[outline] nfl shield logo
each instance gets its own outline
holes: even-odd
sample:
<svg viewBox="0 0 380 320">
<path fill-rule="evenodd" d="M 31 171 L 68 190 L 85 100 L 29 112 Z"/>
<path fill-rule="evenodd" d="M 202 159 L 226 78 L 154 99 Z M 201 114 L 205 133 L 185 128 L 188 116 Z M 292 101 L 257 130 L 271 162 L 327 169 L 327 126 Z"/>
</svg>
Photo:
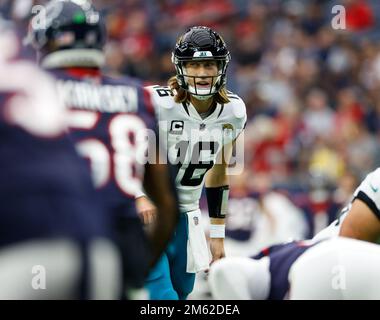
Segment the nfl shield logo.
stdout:
<svg viewBox="0 0 380 320">
<path fill-rule="evenodd" d="M 193 217 L 194 223 L 196 226 L 199 224 L 199 220 L 198 217 Z"/>
</svg>

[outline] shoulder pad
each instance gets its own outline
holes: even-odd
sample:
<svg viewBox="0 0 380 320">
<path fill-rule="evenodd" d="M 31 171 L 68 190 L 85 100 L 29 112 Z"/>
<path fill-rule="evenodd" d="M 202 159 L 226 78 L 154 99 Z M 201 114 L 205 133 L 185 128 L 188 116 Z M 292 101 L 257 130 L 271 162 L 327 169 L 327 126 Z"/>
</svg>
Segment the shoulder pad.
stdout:
<svg viewBox="0 0 380 320">
<path fill-rule="evenodd" d="M 379 182 L 380 180 L 379 181 L 380 177 L 380 168 L 377 168 L 377 169 L 370 173 L 369 175 L 373 175 L 375 179 L 377 179 Z"/>
<path fill-rule="evenodd" d="M 173 99 L 174 95 L 168 86 L 163 86 L 156 85 L 152 86 L 148 86 L 144 88 L 149 91 L 151 94 L 153 98 L 153 100 L 156 106 L 161 107 L 168 109 L 171 109 L 175 104 Z"/>
<path fill-rule="evenodd" d="M 228 94 L 228 98 L 230 99 L 230 103 L 227 104 L 231 106 L 231 107 L 233 114 L 236 118 L 242 118 L 246 117 L 246 107 L 244 101 L 238 96 L 234 94 Z"/>
<path fill-rule="evenodd" d="M 377 168 L 377 169 L 373 171 L 367 175 L 364 181 L 368 181 L 369 184 L 370 182 L 371 187 L 377 189 L 380 187 L 379 183 L 380 179 L 380 168 Z"/>
</svg>

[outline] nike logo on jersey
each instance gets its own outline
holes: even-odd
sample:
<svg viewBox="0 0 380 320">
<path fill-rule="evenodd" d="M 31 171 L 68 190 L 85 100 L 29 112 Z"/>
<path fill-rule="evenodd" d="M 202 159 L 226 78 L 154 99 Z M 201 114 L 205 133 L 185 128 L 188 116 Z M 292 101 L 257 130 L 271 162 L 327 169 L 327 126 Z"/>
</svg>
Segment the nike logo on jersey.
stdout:
<svg viewBox="0 0 380 320">
<path fill-rule="evenodd" d="M 372 190 L 372 191 L 376 193 L 379 189 L 378 187 L 374 187 L 370 181 L 370 186 Z"/>
<path fill-rule="evenodd" d="M 375 180 L 373 175 L 371 176 L 367 179 L 369 183 L 369 185 L 373 192 L 376 193 L 379 189 L 378 183 L 375 182 L 377 182 L 376 178 Z"/>
</svg>

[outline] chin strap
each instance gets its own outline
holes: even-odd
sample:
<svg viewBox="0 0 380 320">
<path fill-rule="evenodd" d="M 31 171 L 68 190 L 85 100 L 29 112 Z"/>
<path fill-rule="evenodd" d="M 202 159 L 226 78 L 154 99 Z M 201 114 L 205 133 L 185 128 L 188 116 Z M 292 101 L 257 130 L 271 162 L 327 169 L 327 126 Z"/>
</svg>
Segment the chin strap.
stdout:
<svg viewBox="0 0 380 320">
<path fill-rule="evenodd" d="M 202 101 L 207 100 L 213 96 L 213 94 L 209 95 L 197 95 L 190 93 L 195 99 L 200 100 Z"/>
</svg>

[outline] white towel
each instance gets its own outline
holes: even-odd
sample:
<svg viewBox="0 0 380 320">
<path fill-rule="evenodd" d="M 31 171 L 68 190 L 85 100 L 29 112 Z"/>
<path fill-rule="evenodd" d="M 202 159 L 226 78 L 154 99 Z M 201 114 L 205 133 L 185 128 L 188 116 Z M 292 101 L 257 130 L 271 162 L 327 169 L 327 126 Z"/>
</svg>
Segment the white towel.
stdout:
<svg viewBox="0 0 380 320">
<path fill-rule="evenodd" d="M 210 258 L 208 247 L 204 231 L 201 220 L 201 211 L 198 209 L 193 211 L 187 212 L 188 220 L 188 230 L 187 253 L 187 273 L 194 273 L 205 270 L 209 268 Z"/>
</svg>

